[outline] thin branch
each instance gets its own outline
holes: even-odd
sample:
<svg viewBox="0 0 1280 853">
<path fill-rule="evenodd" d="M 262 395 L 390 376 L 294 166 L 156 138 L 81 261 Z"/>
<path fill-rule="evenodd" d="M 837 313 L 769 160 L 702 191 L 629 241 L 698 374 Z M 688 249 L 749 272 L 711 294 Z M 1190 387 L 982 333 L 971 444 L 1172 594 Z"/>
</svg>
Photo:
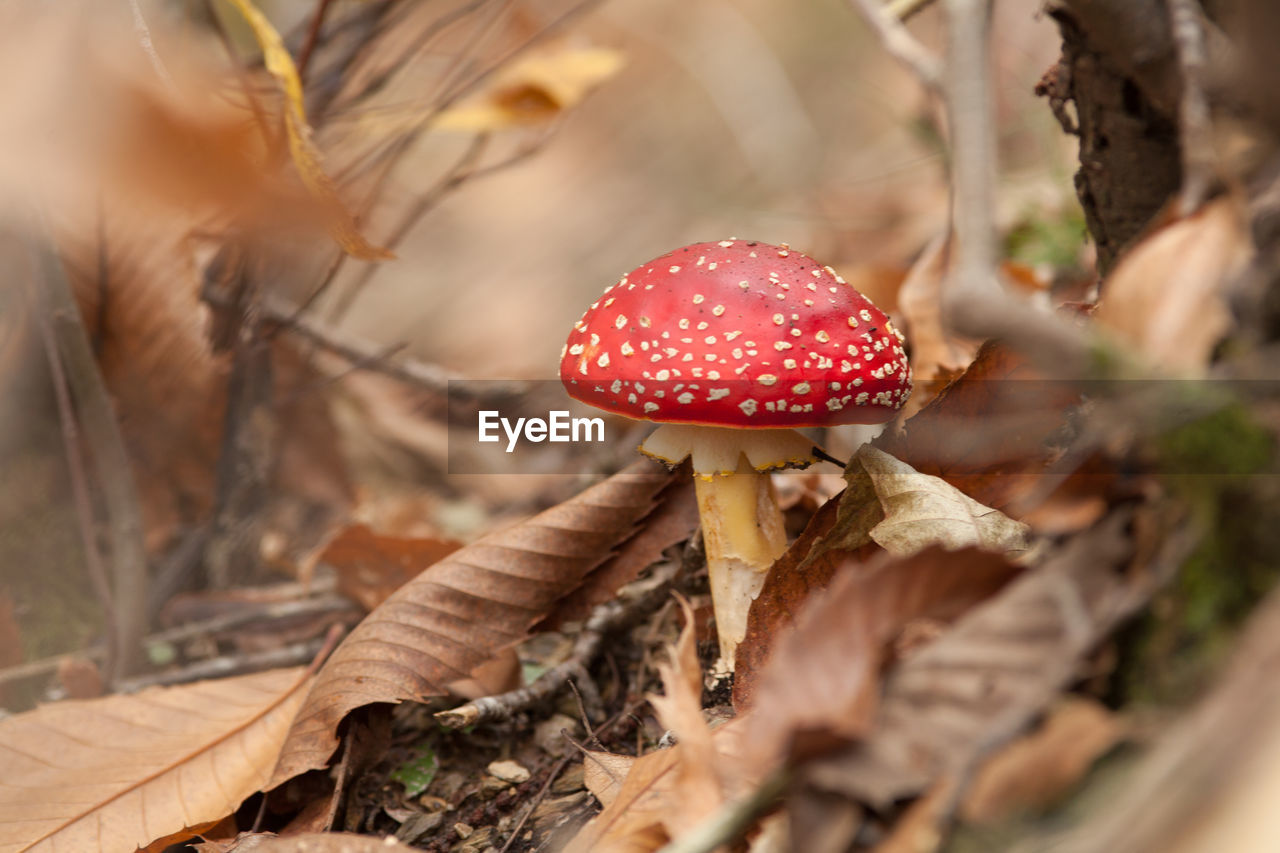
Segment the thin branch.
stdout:
<svg viewBox="0 0 1280 853">
<path fill-rule="evenodd" d="M 941 98 L 943 73 L 941 61 L 912 35 L 901 22 L 900 17 L 890 12 L 876 0 L 850 0 L 850 4 L 861 15 L 880 41 L 887 52 L 916 76 L 929 92 Z"/>
<path fill-rule="evenodd" d="M 122 639 L 114 599 L 96 534 L 96 522 L 76 418 L 67 379 L 52 328 L 46 315 L 38 320 L 58 411 L 64 450 L 87 573 L 91 584 L 101 604 L 108 639 L 107 670 L 114 669 Z"/>
<path fill-rule="evenodd" d="M 1082 377 L 1089 366 L 1089 343 L 1078 329 L 1007 292 L 997 277 L 997 238 L 993 214 L 996 153 L 994 121 L 989 82 L 989 0 L 946 0 L 948 35 L 947 101 L 952 135 L 952 226 L 956 237 L 955 261 L 943 298 L 943 314 L 948 326 L 962 336 L 1001 339 L 1056 376 Z"/>
<path fill-rule="evenodd" d="M 306 34 L 305 39 L 297 54 L 296 66 L 299 79 L 305 83 L 307 69 L 311 58 L 318 43 L 320 33 L 324 23 L 326 15 L 332 3 L 332 0 L 318 0 L 315 12 Z"/>
<path fill-rule="evenodd" d="M 391 361 L 383 357 L 388 348 L 356 337 L 342 334 L 324 321 L 295 318 L 297 309 L 274 297 L 264 294 L 258 307 L 264 324 L 278 324 L 288 331 L 343 359 L 358 369 L 377 372 L 437 394 L 450 394 L 450 382 L 471 378 L 436 365 L 405 357 Z M 494 396 L 517 395 L 528 392 L 531 384 L 518 380 L 508 381 L 485 381 L 486 391 Z M 228 304 L 228 299 L 211 288 L 206 288 L 201 298 L 211 305 L 224 306 Z"/>
<path fill-rule="evenodd" d="M 47 295 L 47 318 L 76 409 L 102 497 L 105 514 L 115 624 L 117 628 L 114 665 L 106 675 L 112 682 L 134 671 L 139 661 L 140 639 L 145 628 L 147 593 L 146 557 L 138 499 L 132 469 L 111 400 L 98 369 L 87 333 L 62 265 L 48 244 L 49 238 L 43 232 L 31 244 L 39 282 Z"/>
<path fill-rule="evenodd" d="M 1182 86 L 1178 113 L 1182 167 L 1182 186 L 1178 201 L 1178 213 L 1182 216 L 1190 215 L 1201 206 L 1212 187 L 1216 173 L 1216 162 L 1209 103 L 1205 87 L 1208 58 L 1206 35 L 1195 0 L 1166 0 L 1171 31 L 1182 76 Z"/>
</svg>

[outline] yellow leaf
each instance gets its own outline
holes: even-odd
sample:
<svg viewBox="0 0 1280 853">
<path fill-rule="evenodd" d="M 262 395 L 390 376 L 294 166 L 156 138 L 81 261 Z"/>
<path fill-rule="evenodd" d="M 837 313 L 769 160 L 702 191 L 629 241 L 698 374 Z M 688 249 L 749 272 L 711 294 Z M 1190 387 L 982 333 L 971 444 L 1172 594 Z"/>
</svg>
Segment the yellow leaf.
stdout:
<svg viewBox="0 0 1280 853">
<path fill-rule="evenodd" d="M 291 157 L 302 180 L 310 192 L 329 209 L 334 220 L 331 229 L 334 238 L 349 255 L 364 260 L 385 260 L 395 257 L 387 249 L 370 244 L 359 232 L 353 216 L 339 198 L 331 179 L 322 167 L 320 153 L 313 143 L 304 107 L 302 84 L 297 69 L 280 36 L 264 15 L 248 0 L 229 0 L 250 26 L 263 53 L 264 65 L 280 87 L 285 99 L 285 126 Z"/>
<path fill-rule="evenodd" d="M 262 788 L 270 777 L 280 746 L 312 679 L 302 667 L 89 700 L 58 702 L 0 721 L 0 767 L 4 767 L 4 784 L 0 786 L 0 851 L 130 850 L 231 814 L 244 799 Z"/>
<path fill-rule="evenodd" d="M 487 131 L 544 123 L 576 105 L 597 86 L 618 72 L 624 63 L 619 51 L 601 48 L 562 49 L 531 55 L 496 75 L 490 87 L 457 105 L 442 112 L 435 121 L 436 127 L 454 130 Z"/>
</svg>

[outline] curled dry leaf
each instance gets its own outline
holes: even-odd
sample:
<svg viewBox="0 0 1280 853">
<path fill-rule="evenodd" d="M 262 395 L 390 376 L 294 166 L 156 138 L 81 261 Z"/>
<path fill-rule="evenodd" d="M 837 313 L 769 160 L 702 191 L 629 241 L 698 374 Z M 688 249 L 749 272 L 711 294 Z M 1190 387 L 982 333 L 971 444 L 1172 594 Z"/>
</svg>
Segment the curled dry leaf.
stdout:
<svg viewBox="0 0 1280 853">
<path fill-rule="evenodd" d="M 917 472 L 908 465 L 869 445 L 864 445 L 853 458 L 870 478 L 884 511 L 885 518 L 869 531 L 870 538 L 894 556 L 908 556 L 936 543 L 952 549 L 974 545 L 988 550 L 1015 551 L 1026 547 L 1029 530 L 1026 524 L 1012 520 L 999 511 L 983 505 L 940 478 Z"/>
<path fill-rule="evenodd" d="M 1227 288 L 1251 258 L 1251 244 L 1238 200 L 1228 194 L 1213 201 L 1194 214 L 1162 227 L 1127 252 L 1102 287 L 1103 297 L 1094 315 L 1095 322 L 1118 336 L 1152 364 L 1177 373 L 1202 372 L 1218 342 L 1232 326 L 1226 298 Z"/>
<path fill-rule="evenodd" d="M 5 769 L 6 783 L 0 787 L 0 850 L 130 850 L 224 818 L 268 781 L 281 743 L 311 681 L 305 667 L 87 700 L 56 703 L 0 721 L 0 763 Z"/>
<path fill-rule="evenodd" d="M 653 509 L 673 475 L 644 460 L 579 495 L 524 522 L 490 534 L 444 558 L 387 599 L 348 636 L 322 668 L 290 732 L 270 785 L 275 786 L 305 771 L 324 767 L 338 745 L 336 729 L 348 712 L 363 705 L 418 700 L 444 693 L 447 683 L 465 677 L 497 651 L 521 641 L 564 595 L 578 587 L 589 573 L 602 564 Z"/>
<path fill-rule="evenodd" d="M 357 228 L 355 218 L 339 198 L 332 179 L 323 168 L 319 151 L 314 144 L 304 105 L 302 83 L 296 67 L 278 32 L 250 0 L 228 0 L 249 25 L 262 50 L 264 66 L 276 81 L 284 97 L 284 119 L 290 154 L 300 177 L 308 189 L 322 204 L 330 215 L 332 235 L 346 253 L 358 259 L 370 261 L 387 260 L 395 256 L 387 249 L 373 245 L 363 237 Z"/>
</svg>

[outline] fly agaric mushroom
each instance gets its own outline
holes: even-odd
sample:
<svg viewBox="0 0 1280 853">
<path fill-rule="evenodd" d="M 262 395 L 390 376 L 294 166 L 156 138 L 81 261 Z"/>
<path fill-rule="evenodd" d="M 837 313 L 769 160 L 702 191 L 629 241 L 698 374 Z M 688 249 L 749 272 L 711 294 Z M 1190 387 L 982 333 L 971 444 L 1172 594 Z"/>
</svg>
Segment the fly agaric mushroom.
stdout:
<svg viewBox="0 0 1280 853">
<path fill-rule="evenodd" d="M 723 667 L 732 670 L 734 649 L 745 636 L 747 613 L 769 568 L 787 547 L 783 521 L 767 471 L 787 467 L 804 467 L 816 460 L 813 443 L 792 428 L 884 422 L 892 418 L 911 392 L 911 374 L 901 335 L 884 314 L 831 269 L 785 246 L 727 239 L 679 248 L 634 270 L 604 292 L 575 325 L 561 354 L 560 376 L 571 398 L 619 415 L 663 423 L 640 447 L 641 452 L 672 465 L 692 459 Z"/>
</svg>

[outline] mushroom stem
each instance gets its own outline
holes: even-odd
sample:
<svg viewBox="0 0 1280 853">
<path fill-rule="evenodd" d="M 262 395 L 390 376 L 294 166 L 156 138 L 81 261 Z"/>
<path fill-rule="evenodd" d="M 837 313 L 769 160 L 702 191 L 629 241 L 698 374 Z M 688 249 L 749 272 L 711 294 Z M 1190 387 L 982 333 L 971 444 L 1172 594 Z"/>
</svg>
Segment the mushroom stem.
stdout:
<svg viewBox="0 0 1280 853">
<path fill-rule="evenodd" d="M 749 608 L 761 589 L 768 570 L 786 548 L 786 536 L 782 516 L 769 474 L 759 472 L 741 455 L 736 472 L 695 478 L 697 496 L 721 656 L 721 665 L 727 671 L 733 671 L 736 646 L 745 638 Z"/>
</svg>

